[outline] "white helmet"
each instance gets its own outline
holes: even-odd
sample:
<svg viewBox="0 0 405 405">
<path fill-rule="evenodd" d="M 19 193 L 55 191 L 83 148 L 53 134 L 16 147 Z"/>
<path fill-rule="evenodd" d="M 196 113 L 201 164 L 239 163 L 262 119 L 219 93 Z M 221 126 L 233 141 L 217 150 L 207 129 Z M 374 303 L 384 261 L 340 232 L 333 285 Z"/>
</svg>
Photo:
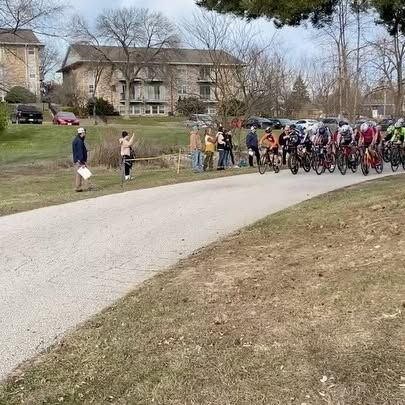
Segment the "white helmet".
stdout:
<svg viewBox="0 0 405 405">
<path fill-rule="evenodd" d="M 86 132 L 84 128 L 79 128 L 77 131 L 78 134 L 82 134 Z"/>
<path fill-rule="evenodd" d="M 351 127 L 347 124 L 343 125 L 340 129 L 340 132 L 343 133 L 349 133 L 351 131 Z"/>
<path fill-rule="evenodd" d="M 361 133 L 362 132 L 364 132 L 368 131 L 369 127 L 369 124 L 366 122 L 362 124 L 360 128 Z"/>
<path fill-rule="evenodd" d="M 401 128 L 402 126 L 402 124 L 399 119 L 395 124 L 394 127 L 397 128 Z"/>
</svg>

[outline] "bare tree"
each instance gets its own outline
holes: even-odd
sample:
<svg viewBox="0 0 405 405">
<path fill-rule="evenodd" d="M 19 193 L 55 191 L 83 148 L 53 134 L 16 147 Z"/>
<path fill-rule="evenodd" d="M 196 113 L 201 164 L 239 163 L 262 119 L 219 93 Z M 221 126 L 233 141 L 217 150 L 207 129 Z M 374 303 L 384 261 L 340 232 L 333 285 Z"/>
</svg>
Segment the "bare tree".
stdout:
<svg viewBox="0 0 405 405">
<path fill-rule="evenodd" d="M 133 82 L 140 77 L 141 73 L 145 73 L 147 68 L 165 64 L 164 49 L 176 47 L 178 43 L 174 25 L 160 13 L 134 7 L 124 8 L 104 10 L 97 18 L 96 25 L 93 30 L 83 19 L 76 17 L 74 23 L 74 37 L 91 46 L 100 56 L 100 60 L 107 62 L 117 71 L 121 73 L 125 83 L 125 117 L 129 119 L 130 111 L 130 93 Z M 117 47 L 117 51 L 112 56 L 105 44 Z"/>
<path fill-rule="evenodd" d="M 41 80 L 45 80 L 50 73 L 54 72 L 56 68 L 60 65 L 61 60 L 61 56 L 59 52 L 59 48 L 51 43 L 48 43 L 45 47 L 40 50 L 40 74 Z"/>
<path fill-rule="evenodd" d="M 65 6 L 61 0 L 0 0 L 0 27 L 15 33 L 22 29 L 31 29 L 35 32 L 40 34 L 57 35 L 58 28 L 57 19 L 65 7 Z"/>
<path fill-rule="evenodd" d="M 402 115 L 404 98 L 404 78 L 405 56 L 405 35 L 398 33 L 392 36 L 387 36 L 373 42 L 369 42 L 374 52 L 374 56 L 371 62 L 371 67 L 373 70 L 379 84 L 378 89 L 387 89 L 394 95 L 395 101 L 395 115 L 398 117 Z"/>
</svg>

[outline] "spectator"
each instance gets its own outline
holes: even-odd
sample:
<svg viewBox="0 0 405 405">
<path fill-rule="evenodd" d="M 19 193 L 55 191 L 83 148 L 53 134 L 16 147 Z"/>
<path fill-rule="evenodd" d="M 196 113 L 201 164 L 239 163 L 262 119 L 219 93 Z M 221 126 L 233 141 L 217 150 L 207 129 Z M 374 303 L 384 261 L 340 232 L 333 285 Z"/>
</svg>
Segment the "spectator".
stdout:
<svg viewBox="0 0 405 405">
<path fill-rule="evenodd" d="M 226 157 L 226 167 L 229 167 L 229 159 L 231 162 L 233 167 L 237 168 L 240 167 L 235 165 L 235 160 L 233 152 L 234 145 L 233 144 L 233 138 L 231 130 L 227 130 L 224 136 L 225 138 L 226 147 L 225 145 Z"/>
<path fill-rule="evenodd" d="M 131 180 L 131 169 L 133 166 L 133 159 L 136 157 L 132 148 L 134 141 L 135 137 L 134 133 L 130 139 L 127 131 L 123 131 L 122 136 L 119 141 L 121 146 L 121 156 L 123 160 L 125 173 L 125 180 Z"/>
<path fill-rule="evenodd" d="M 216 137 L 217 143 L 217 149 L 219 153 L 219 158 L 218 163 L 217 170 L 225 170 L 225 148 L 226 144 L 224 135 L 224 131 L 223 127 L 218 127 L 218 132 Z"/>
<path fill-rule="evenodd" d="M 86 132 L 84 128 L 78 128 L 77 135 L 74 139 L 72 143 L 73 162 L 75 166 L 75 192 L 82 192 L 85 181 L 82 176 L 78 173 L 78 169 L 82 167 L 87 167 L 87 149 L 85 143 Z"/>
<path fill-rule="evenodd" d="M 193 127 L 192 131 L 190 135 L 190 148 L 192 156 L 192 168 L 193 172 L 197 173 L 201 173 L 203 171 L 202 154 L 202 146 L 199 132 L 198 127 Z"/>
<path fill-rule="evenodd" d="M 215 137 L 212 136 L 212 129 L 210 128 L 206 128 L 205 133 L 205 157 L 203 170 L 205 171 L 208 169 L 212 170 L 213 169 L 213 165 L 215 149 L 215 145 L 216 141 Z"/>
<path fill-rule="evenodd" d="M 288 150 L 287 149 L 287 139 L 289 138 L 290 134 L 290 127 L 288 124 L 284 129 L 279 138 L 279 144 L 282 148 L 282 162 L 284 166 L 287 164 L 287 154 Z"/>
<path fill-rule="evenodd" d="M 250 167 L 254 167 L 253 160 L 253 156 L 256 156 L 257 165 L 259 165 L 260 159 L 260 155 L 258 145 L 258 138 L 256 130 L 256 127 L 252 126 L 251 129 L 246 138 L 246 145 L 248 149 L 249 153 L 249 165 Z"/>
</svg>

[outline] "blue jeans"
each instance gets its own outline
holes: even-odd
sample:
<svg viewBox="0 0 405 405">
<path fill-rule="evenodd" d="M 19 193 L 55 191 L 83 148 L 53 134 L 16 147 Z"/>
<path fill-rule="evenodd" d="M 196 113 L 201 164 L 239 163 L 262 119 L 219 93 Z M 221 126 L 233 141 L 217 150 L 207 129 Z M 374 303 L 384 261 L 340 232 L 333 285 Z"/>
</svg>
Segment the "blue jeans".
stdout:
<svg viewBox="0 0 405 405">
<path fill-rule="evenodd" d="M 195 150 L 193 151 L 192 152 L 192 170 L 195 172 L 199 173 L 203 171 L 203 156 L 201 151 L 199 150 Z"/>
<path fill-rule="evenodd" d="M 218 167 L 218 169 L 223 169 L 225 168 L 226 160 L 225 162 L 226 155 L 225 150 L 218 150 L 219 154 Z"/>
</svg>

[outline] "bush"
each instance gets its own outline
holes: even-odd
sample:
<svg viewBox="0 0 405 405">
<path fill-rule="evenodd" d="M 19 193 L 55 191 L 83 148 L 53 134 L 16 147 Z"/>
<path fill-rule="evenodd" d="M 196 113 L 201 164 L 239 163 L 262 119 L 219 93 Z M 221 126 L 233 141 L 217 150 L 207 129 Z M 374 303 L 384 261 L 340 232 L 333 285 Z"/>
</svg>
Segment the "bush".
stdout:
<svg viewBox="0 0 405 405">
<path fill-rule="evenodd" d="M 109 116 L 116 115 L 116 113 L 112 104 L 106 100 L 102 98 L 96 98 L 95 102 L 96 106 L 96 115 L 103 116 Z M 88 115 L 91 116 L 93 115 L 94 103 L 94 99 L 90 99 L 87 104 Z"/>
<path fill-rule="evenodd" d="M 117 168 L 120 166 L 121 162 L 119 138 L 115 130 L 105 137 L 104 142 L 96 146 L 92 156 L 92 163 L 97 165 L 104 166 L 108 168 Z M 164 154 L 174 153 L 170 147 L 164 147 L 157 145 L 146 143 L 141 137 L 134 142 L 133 147 L 137 158 L 154 157 L 160 156 Z M 156 165 L 162 168 L 168 166 L 168 161 L 164 159 L 151 162 L 146 161 L 137 163 L 138 164 L 143 164 L 147 165 L 151 164 Z"/>
<path fill-rule="evenodd" d="M 206 106 L 204 102 L 200 99 L 196 97 L 185 97 L 183 98 L 179 97 L 179 99 L 176 105 L 176 110 L 178 114 L 185 116 L 189 116 L 193 114 L 204 114 L 206 111 Z"/>
<path fill-rule="evenodd" d="M 6 103 L 1 102 L 0 105 L 0 131 L 6 129 L 8 125 L 9 121 L 9 111 L 8 107 Z"/>
<path fill-rule="evenodd" d="M 23 87 L 19 86 L 14 86 L 16 87 L 11 88 L 9 92 L 7 94 L 5 98 L 5 99 L 8 103 L 17 104 L 35 103 L 36 101 L 36 96 L 27 89 Z"/>
</svg>

